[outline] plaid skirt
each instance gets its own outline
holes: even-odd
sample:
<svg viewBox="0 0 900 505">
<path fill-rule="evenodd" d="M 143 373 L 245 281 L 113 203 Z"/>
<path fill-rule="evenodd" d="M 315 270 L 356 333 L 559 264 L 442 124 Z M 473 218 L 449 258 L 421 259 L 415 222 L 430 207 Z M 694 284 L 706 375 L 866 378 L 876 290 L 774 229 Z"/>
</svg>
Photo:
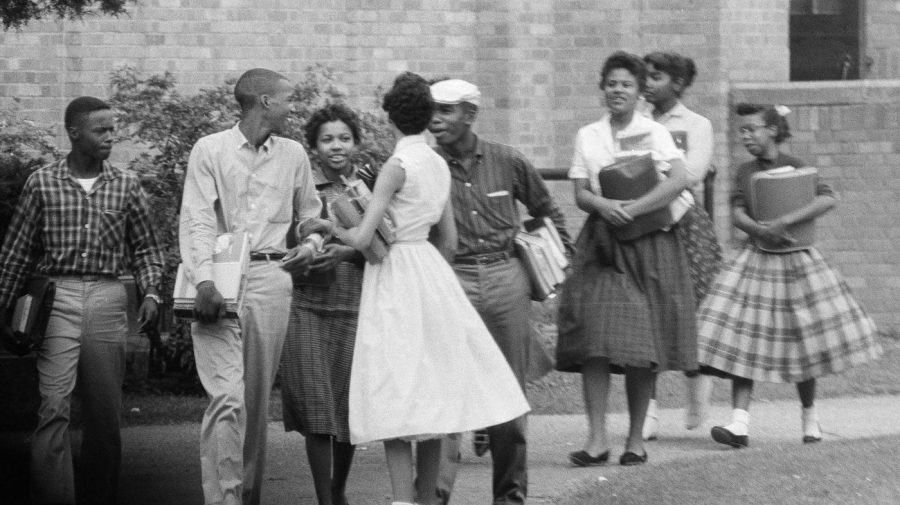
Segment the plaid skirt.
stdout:
<svg viewBox="0 0 900 505">
<path fill-rule="evenodd" d="M 679 225 L 675 229 L 684 247 L 688 262 L 695 300 L 698 305 L 703 300 L 721 267 L 722 251 L 715 234 L 714 225 L 706 211 L 693 205 L 679 222 Z"/>
<path fill-rule="evenodd" d="M 588 219 L 577 240 L 572 274 L 566 279 L 560 295 L 558 318 L 557 370 L 579 373 L 585 361 L 594 358 L 607 358 L 612 372 L 621 372 L 626 366 L 649 367 L 655 370 L 696 370 L 696 356 L 695 305 L 686 251 L 675 228 L 669 232 L 655 232 L 627 242 L 616 242 L 601 218 L 592 215 Z"/>
<path fill-rule="evenodd" d="M 295 286 L 287 335 L 284 343 L 279 373 L 282 391 L 283 419 L 286 431 L 298 431 L 305 436 L 312 434 L 334 436 L 338 442 L 350 442 L 348 418 L 349 412 L 349 387 L 358 318 L 358 311 L 362 279 L 362 268 L 353 264 L 345 262 L 338 265 L 336 282 L 327 286 Z"/>
<path fill-rule="evenodd" d="M 840 372 L 852 366 L 878 358 L 882 352 L 874 322 L 857 303 L 838 273 L 831 269 L 816 249 L 780 254 L 765 253 L 748 243 L 735 259 L 725 267 L 717 277 L 698 311 L 698 329 L 699 361 L 704 372 L 725 376 L 735 376 L 759 381 L 787 383 L 800 382 L 826 374 Z"/>
</svg>

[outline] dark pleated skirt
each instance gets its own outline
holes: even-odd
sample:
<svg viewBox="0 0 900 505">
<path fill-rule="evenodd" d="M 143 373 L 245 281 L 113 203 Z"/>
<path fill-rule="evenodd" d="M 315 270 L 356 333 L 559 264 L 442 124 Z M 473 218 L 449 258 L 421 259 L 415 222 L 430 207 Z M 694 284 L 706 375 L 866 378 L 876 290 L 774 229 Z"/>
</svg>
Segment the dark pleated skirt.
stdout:
<svg viewBox="0 0 900 505">
<path fill-rule="evenodd" d="M 676 226 L 669 232 L 655 232 L 627 242 L 616 242 L 600 217 L 590 216 L 578 237 L 572 275 L 566 280 L 561 293 L 558 318 L 557 370 L 580 373 L 582 364 L 591 359 L 604 358 L 609 360 L 611 372 L 621 372 L 626 366 L 649 367 L 655 370 L 695 370 L 697 366 L 697 351 L 694 297 L 688 258 Z"/>
</svg>

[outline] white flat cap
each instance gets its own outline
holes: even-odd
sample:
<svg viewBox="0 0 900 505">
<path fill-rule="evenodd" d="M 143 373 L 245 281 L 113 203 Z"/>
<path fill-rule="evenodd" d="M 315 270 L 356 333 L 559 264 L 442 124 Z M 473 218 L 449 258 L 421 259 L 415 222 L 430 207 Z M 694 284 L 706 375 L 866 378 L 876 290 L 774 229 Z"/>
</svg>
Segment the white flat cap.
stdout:
<svg viewBox="0 0 900 505">
<path fill-rule="evenodd" d="M 480 106 L 480 99 L 481 93 L 475 85 L 463 80 L 457 79 L 450 79 L 437 82 L 430 86 L 432 97 L 435 102 L 445 104 L 458 104 L 463 102 L 467 102 L 476 106 Z"/>
</svg>

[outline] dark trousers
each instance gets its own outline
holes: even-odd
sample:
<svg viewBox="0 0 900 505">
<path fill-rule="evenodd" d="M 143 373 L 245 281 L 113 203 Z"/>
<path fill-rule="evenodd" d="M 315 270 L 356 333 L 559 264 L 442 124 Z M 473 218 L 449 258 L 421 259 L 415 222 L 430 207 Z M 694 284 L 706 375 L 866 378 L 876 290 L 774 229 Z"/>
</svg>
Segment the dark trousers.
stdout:
<svg viewBox="0 0 900 505">
<path fill-rule="evenodd" d="M 476 309 L 504 355 L 523 389 L 529 361 L 529 347 L 531 340 L 529 321 L 530 301 L 530 288 L 525 270 L 517 258 L 486 265 L 454 265 L 454 270 L 469 299 Z M 493 465 L 493 504 L 524 504 L 527 494 L 527 474 L 526 415 L 505 423 L 488 428 Z M 447 503 L 451 492 L 459 459 L 459 436 L 446 438 L 438 492 Z"/>
</svg>

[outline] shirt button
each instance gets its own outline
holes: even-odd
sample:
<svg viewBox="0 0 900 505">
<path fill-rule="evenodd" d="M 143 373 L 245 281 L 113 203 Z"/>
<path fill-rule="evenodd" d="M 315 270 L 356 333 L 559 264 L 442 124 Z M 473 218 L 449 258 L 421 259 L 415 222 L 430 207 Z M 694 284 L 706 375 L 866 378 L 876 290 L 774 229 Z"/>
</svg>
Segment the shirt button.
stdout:
<svg viewBox="0 0 900 505">
<path fill-rule="evenodd" d="M 479 243 L 483 243 L 486 241 L 483 239 L 479 238 L 478 241 Z"/>
<path fill-rule="evenodd" d="M 465 187 L 470 188 L 472 187 L 472 183 L 470 182 L 466 182 L 465 185 Z"/>
<path fill-rule="evenodd" d="M 478 211 L 476 210 L 472 210 L 471 213 L 473 215 L 478 215 Z"/>
<path fill-rule="evenodd" d="M 256 208 L 256 204 L 252 204 L 251 203 L 250 208 L 255 210 Z"/>
<path fill-rule="evenodd" d="M 87 252 L 83 252 L 82 254 L 81 252 L 81 257 L 85 258 L 89 255 L 88 254 Z"/>
<path fill-rule="evenodd" d="M 85 224 L 84 227 L 85 229 L 89 229 L 90 228 L 89 224 Z"/>
</svg>

